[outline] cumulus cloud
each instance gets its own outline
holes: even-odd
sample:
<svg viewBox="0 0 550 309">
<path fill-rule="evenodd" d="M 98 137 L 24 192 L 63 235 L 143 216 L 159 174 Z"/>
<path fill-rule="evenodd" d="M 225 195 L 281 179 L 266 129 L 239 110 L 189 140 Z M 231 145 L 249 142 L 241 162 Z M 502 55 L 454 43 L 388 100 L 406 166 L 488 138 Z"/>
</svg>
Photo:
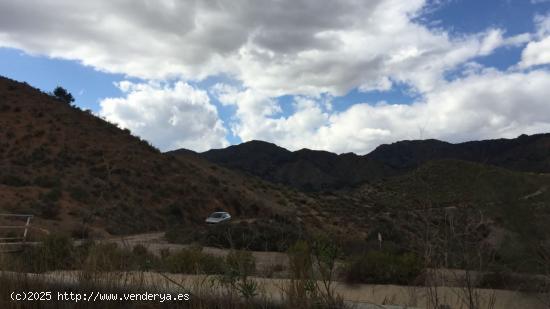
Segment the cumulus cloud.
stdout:
<svg viewBox="0 0 550 309">
<path fill-rule="evenodd" d="M 241 117 L 235 132 L 245 140 L 260 139 L 276 142 L 291 149 L 309 148 L 329 150 L 340 153 L 348 152 L 367 153 L 380 144 L 406 139 L 435 138 L 457 142 L 473 139 L 481 139 L 499 137 L 515 137 L 523 133 L 529 134 L 550 131 L 550 115 L 546 112 L 550 106 L 547 100 L 550 95 L 550 73 L 542 70 L 527 72 L 506 73 L 493 70 L 484 70 L 478 74 L 473 74 L 451 82 L 426 95 L 423 99 L 408 105 L 367 102 L 353 105 L 342 112 L 328 113 L 324 111 L 322 102 L 301 97 L 295 104 L 297 110 L 289 117 L 262 115 Z M 246 112 L 247 106 L 239 106 L 241 114 Z"/>
<path fill-rule="evenodd" d="M 439 83 L 444 72 L 473 57 L 489 54 L 505 42 L 502 30 L 494 29 L 483 33 L 452 38 L 446 32 L 430 30 L 412 19 L 422 13 L 426 0 L 380 0 L 364 1 L 300 0 L 266 1 L 250 0 L 218 1 L 113 1 L 103 0 L 80 2 L 65 0 L 49 1 L 0 1 L 0 46 L 19 48 L 29 52 L 78 61 L 102 71 L 121 73 L 146 79 L 179 78 L 183 80 L 193 80 L 223 73 L 234 77 L 246 87 L 275 96 L 289 94 L 316 95 L 327 92 L 341 96 L 352 88 L 385 90 L 391 87 L 390 79 L 411 84 L 421 91 L 428 91 Z"/>
<path fill-rule="evenodd" d="M 265 139 L 293 149 L 305 147 L 335 151 L 365 153 L 379 144 L 407 138 L 437 138 L 459 141 L 467 139 L 498 137 L 549 130 L 543 101 L 550 96 L 543 84 L 549 82 L 548 71 L 533 66 L 550 63 L 550 17 L 536 16 L 537 32 L 506 36 L 506 29 L 491 28 L 477 33 L 456 35 L 441 29 L 430 28 L 418 21 L 429 9 L 426 4 L 441 5 L 448 0 L 340 0 L 301 0 L 165 1 L 131 0 L 113 1 L 28 0 L 24 1 L 0 1 L 0 46 L 18 48 L 30 53 L 78 61 L 101 71 L 118 73 L 153 81 L 139 84 L 121 82 L 119 86 L 126 96 L 101 101 L 101 115 L 152 141 L 163 150 L 183 147 L 200 150 L 227 145 L 226 130 L 206 92 L 190 86 L 185 82 L 220 75 L 228 76 L 237 87 L 219 83 L 208 90 L 221 104 L 234 106 L 236 111 L 227 126 L 242 140 Z M 363 92 L 391 90 L 396 85 L 405 85 L 420 99 L 407 105 L 396 102 L 366 102 L 350 106 L 338 112 L 332 110 L 331 98 L 355 89 Z M 476 62 L 476 58 L 492 55 L 499 47 L 524 47 L 521 63 L 505 72 L 488 70 Z M 276 97 L 289 94 L 294 97 L 291 114 L 285 114 Z M 448 81 L 444 76 L 458 70 L 460 78 Z M 164 80 L 182 80 L 172 85 Z"/>
<path fill-rule="evenodd" d="M 550 64 L 550 36 L 549 36 L 539 41 L 529 43 L 522 53 L 522 59 L 520 65 L 521 67 L 525 68 L 533 66 L 546 64 Z"/>
<path fill-rule="evenodd" d="M 210 103 L 207 93 L 182 82 L 177 82 L 173 86 L 156 83 L 134 83 L 127 81 L 118 82 L 118 86 L 126 96 L 118 98 L 106 98 L 101 101 L 99 115 L 111 122 L 116 123 L 123 128 L 128 128 L 135 134 L 150 141 L 162 150 L 172 150 L 180 148 L 185 148 L 200 151 L 227 146 L 228 144 L 225 138 L 226 132 L 222 122 L 218 117 L 216 107 Z"/>
<path fill-rule="evenodd" d="M 539 65 L 550 64 L 550 14 L 545 16 L 539 15 L 535 17 L 535 22 L 537 27 L 537 31 L 536 35 L 539 39 L 528 43 L 522 53 L 522 57 L 518 67 L 523 68 L 527 68 Z"/>
</svg>

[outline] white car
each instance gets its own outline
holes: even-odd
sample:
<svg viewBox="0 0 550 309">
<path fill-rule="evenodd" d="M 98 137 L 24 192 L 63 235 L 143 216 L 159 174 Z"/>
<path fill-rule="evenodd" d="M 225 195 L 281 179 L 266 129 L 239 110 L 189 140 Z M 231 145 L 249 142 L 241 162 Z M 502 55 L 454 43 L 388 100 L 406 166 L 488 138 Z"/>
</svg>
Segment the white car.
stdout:
<svg viewBox="0 0 550 309">
<path fill-rule="evenodd" d="M 225 212 L 215 212 L 211 214 L 206 218 L 205 222 L 209 224 L 217 224 L 223 222 L 228 221 L 231 219 L 231 215 L 229 213 Z"/>
</svg>

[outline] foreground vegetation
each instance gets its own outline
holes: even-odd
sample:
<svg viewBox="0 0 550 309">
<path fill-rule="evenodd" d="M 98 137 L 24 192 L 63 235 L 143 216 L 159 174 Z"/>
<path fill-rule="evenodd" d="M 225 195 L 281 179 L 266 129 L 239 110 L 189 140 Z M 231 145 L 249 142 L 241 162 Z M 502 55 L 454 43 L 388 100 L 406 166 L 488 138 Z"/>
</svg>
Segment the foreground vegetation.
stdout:
<svg viewBox="0 0 550 309">
<path fill-rule="evenodd" d="M 73 308 L 91 308 L 99 305 L 82 302 L 77 304 L 60 302 L 44 304 L 36 302 L 22 304 L 8 301 L 11 291 L 26 290 L 71 291 L 83 293 L 90 291 L 120 292 L 152 292 L 190 293 L 192 301 L 174 304 L 148 303 L 147 308 L 167 307 L 186 308 L 345 308 L 345 303 L 335 287 L 343 281 L 350 285 L 365 283 L 374 284 L 397 284 L 410 287 L 411 295 L 427 295 L 426 307 L 434 309 L 445 303 L 441 288 L 448 286 L 456 286 L 455 296 L 463 303 L 462 308 L 494 308 L 495 301 L 480 292 L 479 288 L 511 288 L 505 284 L 515 282 L 514 290 L 540 294 L 542 302 L 549 289 L 548 280 L 542 276 L 523 277 L 502 272 L 478 272 L 470 269 L 454 270 L 439 270 L 427 267 L 423 258 L 411 252 L 401 253 L 384 247 L 361 254 L 349 255 L 328 238 L 318 237 L 297 241 L 287 248 L 288 263 L 282 266 L 285 279 L 280 282 L 280 298 L 273 299 L 271 294 L 266 292 L 258 278 L 267 276 L 258 269 L 254 255 L 249 251 L 231 250 L 224 256 L 208 254 L 199 246 L 191 246 L 180 250 L 152 252 L 142 245 L 124 247 L 113 243 L 84 242 L 75 246 L 67 236 L 51 235 L 41 245 L 26 248 L 22 253 L 1 255 L 0 298 L 3 308 Z M 102 308 L 114 308 L 115 304 L 107 302 L 101 304 Z M 127 307 L 142 307 L 138 302 L 128 302 Z M 186 281 L 177 279 L 190 277 L 195 279 Z M 187 274 L 183 278 L 170 274 Z"/>
</svg>

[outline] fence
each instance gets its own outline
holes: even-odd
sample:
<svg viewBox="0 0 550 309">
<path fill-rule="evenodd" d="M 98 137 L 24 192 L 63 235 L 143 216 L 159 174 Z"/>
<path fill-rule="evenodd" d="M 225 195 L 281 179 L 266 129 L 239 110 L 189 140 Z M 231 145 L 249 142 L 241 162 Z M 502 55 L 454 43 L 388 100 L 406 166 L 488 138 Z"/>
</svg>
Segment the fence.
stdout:
<svg viewBox="0 0 550 309">
<path fill-rule="evenodd" d="M 26 243 L 27 241 L 28 232 L 30 228 L 33 215 L 21 214 L 0 214 L 0 252 L 11 252 L 20 250 Z M 14 231 L 16 236 L 10 236 L 14 233 L 5 233 L 5 230 L 9 232 Z M 5 225 L 5 222 L 10 222 L 10 225 Z"/>
</svg>

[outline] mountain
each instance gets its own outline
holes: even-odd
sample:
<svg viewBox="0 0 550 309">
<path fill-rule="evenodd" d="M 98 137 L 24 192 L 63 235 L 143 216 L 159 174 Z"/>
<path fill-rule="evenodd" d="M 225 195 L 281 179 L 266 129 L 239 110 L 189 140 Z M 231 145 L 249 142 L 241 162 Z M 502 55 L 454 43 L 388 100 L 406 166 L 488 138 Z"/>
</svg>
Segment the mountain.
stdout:
<svg viewBox="0 0 550 309">
<path fill-rule="evenodd" d="M 382 164 L 371 160 L 366 160 L 362 157 L 351 153 L 339 155 L 329 152 L 304 149 L 292 152 L 271 143 L 260 141 L 252 141 L 222 149 L 213 149 L 198 155 L 214 163 L 219 164 L 228 168 L 240 170 L 259 177 L 265 180 L 286 185 L 306 191 L 313 191 L 339 188 L 356 185 L 363 182 L 367 179 L 375 179 L 383 175 L 388 175 L 392 172 Z M 180 151 L 171 152 L 177 155 Z"/>
<path fill-rule="evenodd" d="M 81 110 L 23 83 L 0 77 L 0 213 L 14 213 L 33 214 L 36 225 L 52 230 L 72 232 L 76 235 L 94 233 L 99 235 L 114 234 L 124 234 L 163 229 L 174 224 L 186 224 L 191 225 L 201 222 L 208 213 L 217 209 L 223 209 L 241 217 L 267 215 L 282 209 L 275 201 L 280 199 L 279 192 L 258 179 L 247 177 L 215 165 L 188 152 L 177 157 L 167 154 L 163 154 L 146 142 L 86 111 Z"/>
<path fill-rule="evenodd" d="M 433 139 L 425 140 L 402 141 L 378 147 L 369 154 L 361 156 L 350 153 L 338 155 L 330 152 L 305 149 L 292 152 L 274 144 L 261 141 L 251 141 L 221 149 L 214 149 L 197 155 L 201 157 L 228 168 L 245 172 L 271 182 L 279 183 L 305 191 L 335 190 L 406 173 L 423 164 L 435 160 L 452 159 L 487 164 L 523 172 L 550 173 L 550 134 L 537 134 L 532 136 L 522 135 L 514 139 L 504 139 L 476 141 L 454 144 Z M 186 150 L 171 151 L 176 156 Z"/>
<path fill-rule="evenodd" d="M 475 141 L 453 144 L 437 140 L 402 141 L 387 145 L 381 145 L 372 152 L 366 155 L 367 158 L 381 162 L 393 169 L 400 170 L 409 170 L 431 160 L 450 159 L 455 159 L 487 164 L 501 167 L 518 171 L 544 173 L 550 173 L 550 134 L 523 135 L 513 139 L 502 139 Z"/>
</svg>

